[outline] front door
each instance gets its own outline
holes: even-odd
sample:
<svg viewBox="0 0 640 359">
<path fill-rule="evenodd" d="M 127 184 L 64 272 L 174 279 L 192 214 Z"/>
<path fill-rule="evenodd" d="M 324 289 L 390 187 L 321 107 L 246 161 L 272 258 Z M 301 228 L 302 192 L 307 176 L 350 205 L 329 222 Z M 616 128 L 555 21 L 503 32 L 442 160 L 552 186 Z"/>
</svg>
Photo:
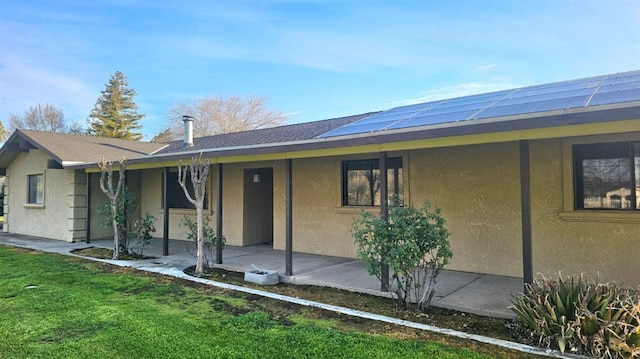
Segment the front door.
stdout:
<svg viewBox="0 0 640 359">
<path fill-rule="evenodd" d="M 255 169 L 245 169 L 244 174 L 243 224 L 243 245 L 263 244 L 264 243 L 273 244 L 273 168 L 257 168 Z"/>
</svg>

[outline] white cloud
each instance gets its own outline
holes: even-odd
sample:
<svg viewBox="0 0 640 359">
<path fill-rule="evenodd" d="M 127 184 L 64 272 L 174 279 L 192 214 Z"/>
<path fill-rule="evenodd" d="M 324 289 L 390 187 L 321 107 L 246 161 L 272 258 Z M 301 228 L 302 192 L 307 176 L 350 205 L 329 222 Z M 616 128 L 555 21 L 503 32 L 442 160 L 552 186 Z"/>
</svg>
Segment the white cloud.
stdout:
<svg viewBox="0 0 640 359">
<path fill-rule="evenodd" d="M 484 73 L 482 72 L 487 72 L 496 66 L 494 65 L 496 64 L 489 64 L 485 65 L 478 66 L 475 68 L 475 72 L 479 72 Z"/>
</svg>

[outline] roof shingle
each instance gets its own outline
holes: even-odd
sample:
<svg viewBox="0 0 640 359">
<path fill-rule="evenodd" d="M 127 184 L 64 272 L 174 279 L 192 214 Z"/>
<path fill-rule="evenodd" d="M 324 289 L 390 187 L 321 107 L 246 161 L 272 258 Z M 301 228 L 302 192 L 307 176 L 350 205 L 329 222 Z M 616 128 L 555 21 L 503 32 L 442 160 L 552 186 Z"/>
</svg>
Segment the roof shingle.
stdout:
<svg viewBox="0 0 640 359">
<path fill-rule="evenodd" d="M 167 147 L 157 153 L 162 154 L 180 152 L 186 150 L 190 151 L 220 148 L 246 146 L 261 144 L 292 142 L 311 139 L 323 133 L 327 132 L 344 125 L 364 118 L 375 114 L 376 112 L 319 121 L 281 126 L 262 129 L 194 138 L 194 145 L 189 147 L 185 148 L 182 140 L 170 142 Z"/>
</svg>

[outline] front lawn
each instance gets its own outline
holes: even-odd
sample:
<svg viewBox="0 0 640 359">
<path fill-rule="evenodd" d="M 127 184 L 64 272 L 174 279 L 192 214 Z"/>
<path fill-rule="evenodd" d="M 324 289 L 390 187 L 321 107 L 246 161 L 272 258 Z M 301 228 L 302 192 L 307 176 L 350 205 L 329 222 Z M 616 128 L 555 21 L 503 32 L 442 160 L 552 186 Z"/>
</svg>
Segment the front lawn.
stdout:
<svg viewBox="0 0 640 359">
<path fill-rule="evenodd" d="M 316 309 L 301 307 L 240 293 L 187 283 L 170 277 L 149 275 L 132 270 L 79 259 L 0 246 L 0 358 L 165 358 L 180 357 L 265 358 L 334 357 L 349 358 L 364 357 L 387 358 L 481 358 L 488 357 L 467 349 L 451 347 L 440 343 L 414 339 L 404 340 L 357 331 L 337 318 L 324 315 Z"/>
</svg>

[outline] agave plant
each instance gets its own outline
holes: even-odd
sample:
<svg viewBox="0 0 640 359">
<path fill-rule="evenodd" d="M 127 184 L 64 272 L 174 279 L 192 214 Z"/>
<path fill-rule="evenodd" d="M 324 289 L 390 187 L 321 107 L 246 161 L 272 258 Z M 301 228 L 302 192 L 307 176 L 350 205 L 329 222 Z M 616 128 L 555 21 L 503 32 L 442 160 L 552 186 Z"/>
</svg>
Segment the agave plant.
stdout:
<svg viewBox="0 0 640 359">
<path fill-rule="evenodd" d="M 570 277 L 565 281 L 561 276 L 556 280 L 543 278 L 526 287 L 526 293 L 512 300 L 512 309 L 524 326 L 540 337 L 540 342 L 550 346 L 556 346 L 562 353 L 568 348 L 576 352 L 598 357 L 640 358 L 640 287 L 636 290 L 624 289 L 613 283 L 602 284 L 588 283 L 582 275 L 576 278 Z"/>
</svg>

